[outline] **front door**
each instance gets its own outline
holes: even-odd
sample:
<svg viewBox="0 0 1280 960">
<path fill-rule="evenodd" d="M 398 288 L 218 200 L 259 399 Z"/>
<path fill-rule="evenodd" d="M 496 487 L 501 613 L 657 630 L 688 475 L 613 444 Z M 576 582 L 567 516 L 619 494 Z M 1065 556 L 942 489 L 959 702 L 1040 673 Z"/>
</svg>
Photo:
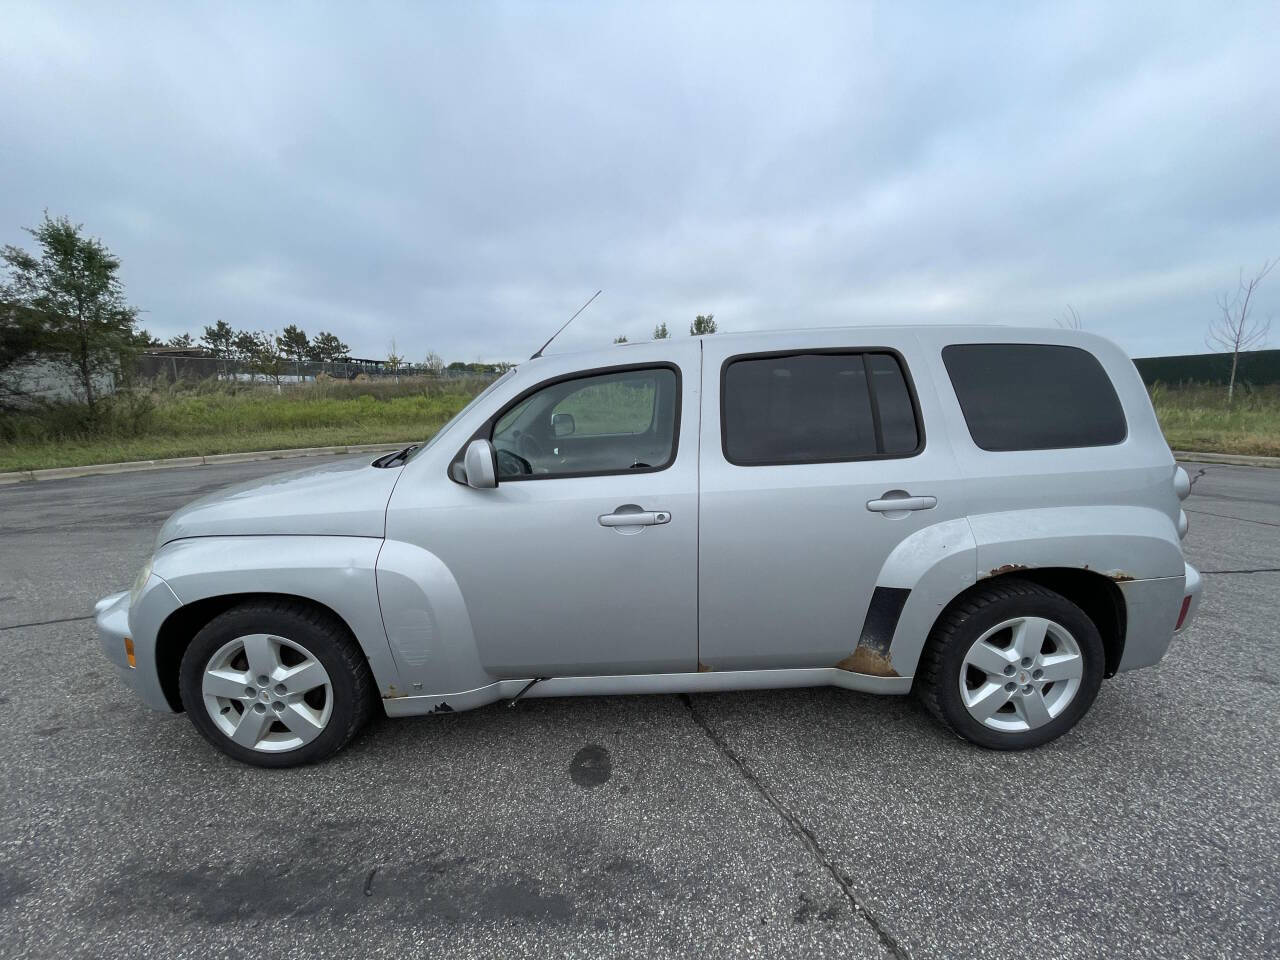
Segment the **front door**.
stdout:
<svg viewBox="0 0 1280 960">
<path fill-rule="evenodd" d="M 887 342 L 861 343 L 816 332 L 797 335 L 798 346 L 785 352 L 744 352 L 740 344 L 710 336 L 704 339 L 704 404 L 701 441 L 700 560 L 700 662 L 711 670 L 842 666 L 860 672 L 883 672 L 884 663 L 861 664 L 854 655 L 881 567 L 895 546 L 925 526 L 964 515 L 956 494 L 954 457 L 944 437 L 925 437 L 926 417 L 911 382 L 912 357 L 920 358 L 915 338 L 908 333 Z M 932 391 L 921 391 L 927 413 L 935 413 Z"/>
<path fill-rule="evenodd" d="M 463 593 L 483 667 L 494 676 L 509 678 L 694 671 L 697 637 L 697 437 L 701 355 L 695 342 L 619 347 L 617 365 L 547 376 L 511 400 L 482 428 L 497 449 L 499 482 L 495 489 L 458 488 L 452 492 L 453 508 L 436 516 L 423 532 L 429 548 L 437 550 Z"/>
</svg>

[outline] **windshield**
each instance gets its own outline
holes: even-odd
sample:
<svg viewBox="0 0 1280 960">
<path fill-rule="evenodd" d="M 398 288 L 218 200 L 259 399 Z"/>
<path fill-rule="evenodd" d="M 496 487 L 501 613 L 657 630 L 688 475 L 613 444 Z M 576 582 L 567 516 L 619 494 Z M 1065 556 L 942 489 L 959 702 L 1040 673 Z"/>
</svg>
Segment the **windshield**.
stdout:
<svg viewBox="0 0 1280 960">
<path fill-rule="evenodd" d="M 470 411 L 501 384 L 513 376 L 518 368 L 512 367 L 487 386 L 442 426 L 431 438 L 411 452 L 405 459 L 408 462 L 432 447 L 437 441 L 442 436 L 460 419 Z"/>
</svg>

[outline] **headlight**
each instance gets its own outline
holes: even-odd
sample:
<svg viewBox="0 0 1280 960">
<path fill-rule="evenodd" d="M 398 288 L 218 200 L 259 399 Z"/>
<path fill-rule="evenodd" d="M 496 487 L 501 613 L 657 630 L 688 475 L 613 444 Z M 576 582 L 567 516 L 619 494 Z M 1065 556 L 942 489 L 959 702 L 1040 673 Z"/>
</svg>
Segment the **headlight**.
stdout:
<svg viewBox="0 0 1280 960">
<path fill-rule="evenodd" d="M 148 559 L 139 573 L 130 591 L 130 605 L 135 604 L 150 577 L 153 566 L 153 559 Z"/>
</svg>

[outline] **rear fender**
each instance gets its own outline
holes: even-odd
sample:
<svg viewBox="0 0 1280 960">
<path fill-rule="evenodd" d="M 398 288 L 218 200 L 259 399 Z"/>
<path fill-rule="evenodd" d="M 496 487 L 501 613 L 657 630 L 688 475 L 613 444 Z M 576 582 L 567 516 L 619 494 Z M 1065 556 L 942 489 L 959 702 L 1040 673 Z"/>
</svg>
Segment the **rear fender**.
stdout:
<svg viewBox="0 0 1280 960">
<path fill-rule="evenodd" d="M 1184 562 L 1176 526 L 1168 515 L 1155 509 L 1130 506 L 1093 506 L 1032 509 L 984 514 L 969 517 L 977 547 L 978 578 L 1001 575 L 1026 567 L 1056 566 L 1093 570 L 1121 583 L 1131 580 L 1184 576 Z"/>
<path fill-rule="evenodd" d="M 883 566 L 876 585 L 910 590 L 888 647 L 892 675 L 913 676 L 925 643 L 939 615 L 954 598 L 981 580 L 1039 568 L 1066 568 L 1097 572 L 1117 582 L 1127 607 L 1130 639 L 1139 631 L 1143 642 L 1127 646 L 1123 670 L 1158 660 L 1158 653 L 1140 657 L 1137 650 L 1157 649 L 1152 637 L 1170 634 L 1182 588 L 1185 567 L 1176 527 L 1167 515 L 1152 508 L 1098 506 L 1021 510 L 980 515 L 927 527 L 900 543 Z M 863 644 L 876 642 L 864 631 Z"/>
</svg>

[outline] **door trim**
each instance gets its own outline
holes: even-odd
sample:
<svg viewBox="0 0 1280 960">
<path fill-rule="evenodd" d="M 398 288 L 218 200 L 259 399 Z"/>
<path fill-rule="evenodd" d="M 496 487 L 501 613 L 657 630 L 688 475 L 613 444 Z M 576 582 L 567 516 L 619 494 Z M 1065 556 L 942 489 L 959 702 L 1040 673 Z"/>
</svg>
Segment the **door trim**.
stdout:
<svg viewBox="0 0 1280 960">
<path fill-rule="evenodd" d="M 503 699 L 512 699 L 523 692 L 523 699 L 542 697 L 692 693 L 833 686 L 872 694 L 903 695 L 910 693 L 913 678 L 874 676 L 831 667 L 736 671 L 507 679 L 470 690 L 451 693 L 383 698 L 383 705 L 389 717 L 452 712 L 476 708 Z M 530 688 L 530 680 L 540 680 Z"/>
</svg>

